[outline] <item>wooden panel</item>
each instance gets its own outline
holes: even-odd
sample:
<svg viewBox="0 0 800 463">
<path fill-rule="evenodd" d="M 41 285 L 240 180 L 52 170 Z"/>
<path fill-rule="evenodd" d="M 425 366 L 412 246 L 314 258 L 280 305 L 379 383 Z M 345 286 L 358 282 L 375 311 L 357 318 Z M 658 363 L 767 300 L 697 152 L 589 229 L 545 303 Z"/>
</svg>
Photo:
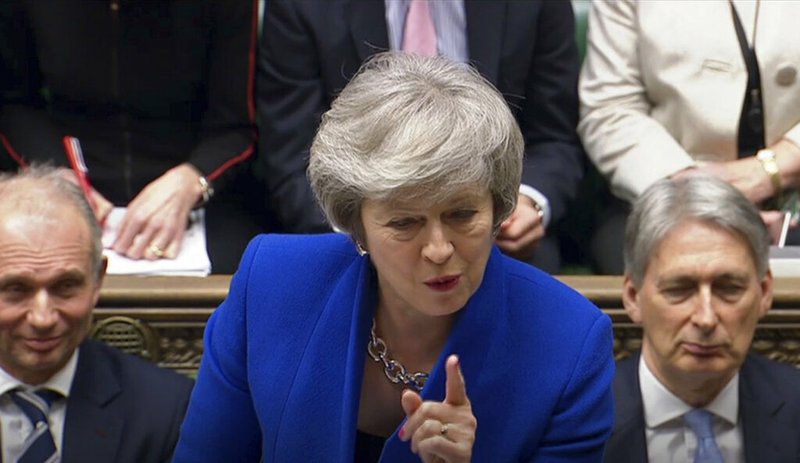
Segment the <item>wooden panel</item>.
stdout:
<svg viewBox="0 0 800 463">
<path fill-rule="evenodd" d="M 205 278 L 187 277 L 133 277 L 111 276 L 106 277 L 98 306 L 94 311 L 95 325 L 92 336 L 128 351 L 149 358 L 162 366 L 189 374 L 196 373 L 202 354 L 202 336 L 206 320 L 225 297 L 230 283 L 231 276 L 213 275 Z M 775 281 L 773 308 L 759 324 L 752 349 L 774 359 L 800 366 L 800 278 L 782 278 Z M 560 280 L 579 291 L 611 317 L 615 331 L 614 354 L 621 359 L 641 346 L 641 330 L 630 321 L 622 307 L 621 296 L 622 278 L 615 276 L 561 276 Z"/>
</svg>

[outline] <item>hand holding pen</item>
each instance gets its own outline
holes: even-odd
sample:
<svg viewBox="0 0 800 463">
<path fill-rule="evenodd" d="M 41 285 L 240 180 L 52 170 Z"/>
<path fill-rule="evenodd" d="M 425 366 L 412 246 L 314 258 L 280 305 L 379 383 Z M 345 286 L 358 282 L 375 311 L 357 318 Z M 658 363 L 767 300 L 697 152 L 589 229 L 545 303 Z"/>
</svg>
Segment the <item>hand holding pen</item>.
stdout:
<svg viewBox="0 0 800 463">
<path fill-rule="evenodd" d="M 90 185 L 88 174 L 88 169 L 85 163 L 79 141 L 77 138 L 68 135 L 63 138 L 63 143 L 75 180 L 81 188 L 86 198 L 93 210 L 96 217 L 102 228 L 106 218 L 113 208 L 113 204 L 107 200 Z"/>
<path fill-rule="evenodd" d="M 169 170 L 148 185 L 128 204 L 126 213 L 119 225 L 116 239 L 112 246 L 114 251 L 129 258 L 154 260 L 162 258 L 175 258 L 179 252 L 192 208 L 204 196 L 202 184 L 198 179 L 203 176 L 198 170 L 187 162 Z M 79 141 L 76 137 L 66 136 L 63 141 L 75 179 L 82 189 L 101 226 L 114 206 L 95 190 L 89 182 L 88 169 L 84 161 Z"/>
</svg>

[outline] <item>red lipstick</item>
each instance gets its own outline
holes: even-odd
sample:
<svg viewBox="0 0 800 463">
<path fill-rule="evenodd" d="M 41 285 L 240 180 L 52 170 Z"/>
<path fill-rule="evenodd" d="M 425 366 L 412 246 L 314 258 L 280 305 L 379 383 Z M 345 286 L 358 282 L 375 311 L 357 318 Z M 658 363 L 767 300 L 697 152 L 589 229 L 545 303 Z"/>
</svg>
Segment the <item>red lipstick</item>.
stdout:
<svg viewBox="0 0 800 463">
<path fill-rule="evenodd" d="M 436 291 L 443 292 L 450 291 L 458 285 L 460 281 L 460 275 L 447 275 L 449 276 L 438 277 L 427 280 L 425 283 L 428 287 Z"/>
</svg>

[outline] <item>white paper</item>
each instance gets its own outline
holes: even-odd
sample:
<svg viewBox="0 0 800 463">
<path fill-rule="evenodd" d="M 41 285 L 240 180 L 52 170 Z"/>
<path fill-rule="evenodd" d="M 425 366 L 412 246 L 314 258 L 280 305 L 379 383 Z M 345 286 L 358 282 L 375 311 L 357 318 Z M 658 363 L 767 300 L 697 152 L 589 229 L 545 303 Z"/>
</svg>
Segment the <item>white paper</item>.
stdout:
<svg viewBox="0 0 800 463">
<path fill-rule="evenodd" d="M 800 246 L 788 246 L 782 247 L 770 246 L 770 259 L 769 261 L 773 276 L 784 277 L 795 277 L 800 276 Z"/>
<path fill-rule="evenodd" d="M 164 258 L 150 261 L 146 259 L 133 260 L 123 256 L 110 249 L 116 238 L 118 227 L 126 212 L 126 208 L 114 208 L 107 218 L 103 232 L 102 240 L 104 248 L 104 254 L 108 260 L 107 274 L 120 275 L 161 275 L 184 276 L 207 276 L 211 270 L 211 264 L 207 253 L 204 214 L 204 209 L 192 211 L 190 215 L 190 224 L 185 233 L 179 254 L 175 259 Z"/>
</svg>

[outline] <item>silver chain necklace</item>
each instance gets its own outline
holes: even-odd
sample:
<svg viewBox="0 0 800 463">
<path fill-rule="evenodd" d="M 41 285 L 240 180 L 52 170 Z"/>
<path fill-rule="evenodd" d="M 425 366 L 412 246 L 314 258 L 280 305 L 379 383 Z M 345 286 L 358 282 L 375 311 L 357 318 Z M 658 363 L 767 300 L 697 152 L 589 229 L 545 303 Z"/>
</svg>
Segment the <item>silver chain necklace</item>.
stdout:
<svg viewBox="0 0 800 463">
<path fill-rule="evenodd" d="M 388 349 L 384 341 L 375 334 L 375 320 L 373 319 L 370 335 L 370 340 L 367 347 L 367 352 L 374 361 L 383 363 L 385 376 L 393 383 L 397 384 L 401 383 L 419 392 L 423 389 L 426 382 L 430 375 L 424 372 L 408 373 L 405 367 L 399 362 L 390 358 L 388 354 Z"/>
</svg>

